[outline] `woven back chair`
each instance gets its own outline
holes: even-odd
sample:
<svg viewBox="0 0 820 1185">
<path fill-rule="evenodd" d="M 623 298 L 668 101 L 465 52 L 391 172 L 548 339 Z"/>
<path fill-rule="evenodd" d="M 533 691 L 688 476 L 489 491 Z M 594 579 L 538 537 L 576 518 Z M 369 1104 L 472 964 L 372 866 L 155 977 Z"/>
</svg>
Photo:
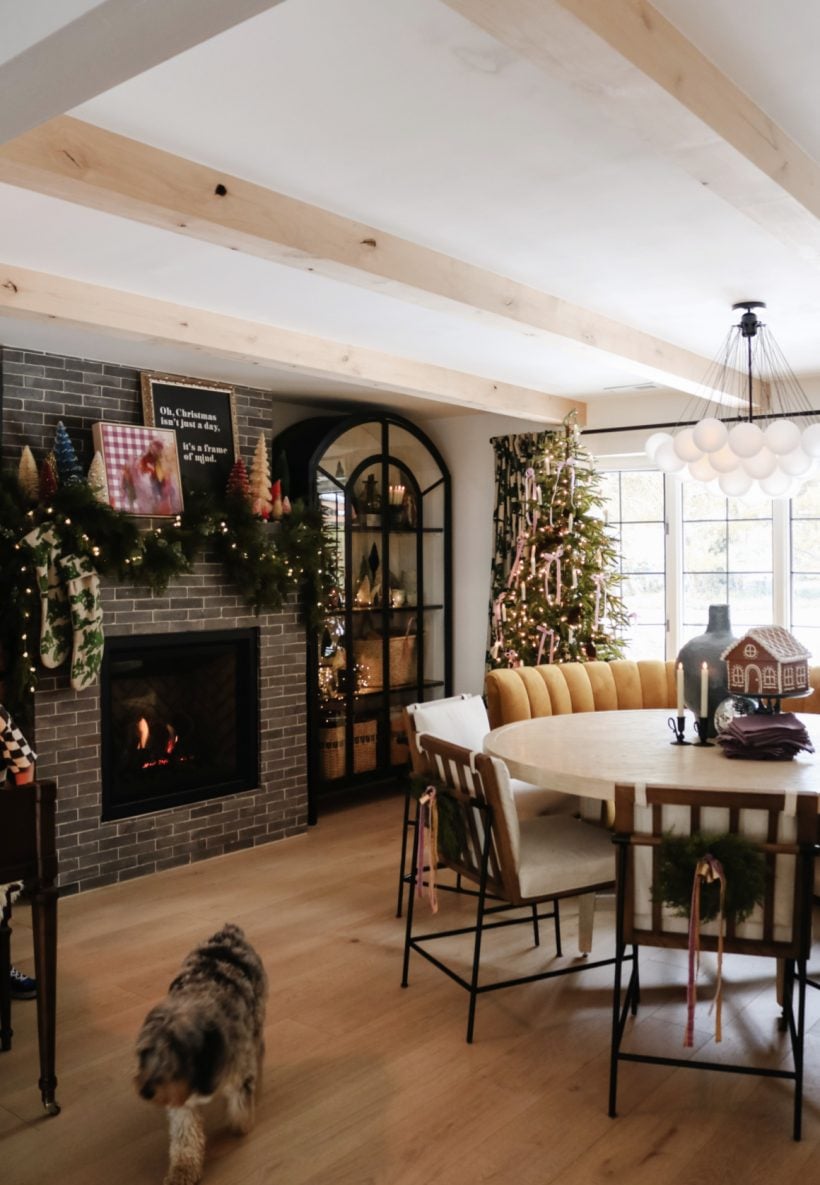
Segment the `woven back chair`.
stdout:
<svg viewBox="0 0 820 1185">
<path fill-rule="evenodd" d="M 615 841 L 618 849 L 616 961 L 610 1079 L 609 1114 L 616 1115 L 618 1065 L 622 1061 L 711 1069 L 789 1079 L 794 1082 L 794 1139 L 800 1139 L 805 1008 L 806 960 L 810 950 L 813 861 L 818 806 L 813 796 L 706 791 L 649 787 L 639 793 L 632 787 L 616 787 Z M 677 908 L 660 900 L 659 873 L 665 835 L 678 836 L 743 836 L 766 863 L 761 900 L 744 922 L 726 918 L 722 945 L 725 953 L 772 957 L 783 973 L 781 1028 L 789 1031 L 794 1067 L 789 1069 L 675 1057 L 641 1055 L 622 1050 L 627 1015 L 636 1013 L 640 999 L 637 948 L 644 946 L 686 949 L 689 945 L 689 919 Z M 709 951 L 718 950 L 720 922 L 716 920 L 699 925 L 699 948 Z M 633 954 L 630 976 L 624 993 L 622 963 L 630 946 Z M 794 1001 L 794 983 L 798 984 L 796 1009 Z"/>
<path fill-rule="evenodd" d="M 416 952 L 469 992 L 467 1042 L 473 1039 L 477 997 L 483 993 L 613 963 L 612 958 L 591 962 L 578 962 L 512 978 L 484 982 L 480 975 L 482 940 L 487 930 L 530 923 L 535 947 L 540 945 L 539 921 L 548 917 L 554 920 L 556 957 L 562 956 L 558 901 L 613 887 L 614 855 L 609 834 L 566 815 L 541 816 L 523 821 L 518 817 L 506 767 L 498 760 L 423 734 L 419 742 L 433 770 L 439 809 L 439 861 L 474 886 L 475 920 L 469 925 L 419 934 L 414 933 L 414 889 L 421 874 L 414 868 L 410 876 L 412 888 L 408 904 L 402 986 L 408 986 L 410 951 Z M 468 978 L 427 948 L 429 944 L 463 935 L 473 935 L 472 968 Z M 417 844 L 420 824 L 418 810 L 413 825 Z"/>
</svg>

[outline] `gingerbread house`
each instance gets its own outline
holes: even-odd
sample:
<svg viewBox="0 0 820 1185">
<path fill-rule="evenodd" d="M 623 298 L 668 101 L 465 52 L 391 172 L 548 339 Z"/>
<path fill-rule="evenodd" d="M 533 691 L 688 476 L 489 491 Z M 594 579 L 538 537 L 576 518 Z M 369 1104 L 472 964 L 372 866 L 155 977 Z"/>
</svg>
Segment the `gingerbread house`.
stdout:
<svg viewBox="0 0 820 1185">
<path fill-rule="evenodd" d="M 808 659 L 811 653 L 787 630 L 777 625 L 750 629 L 744 636 L 730 645 L 721 655 L 727 666 L 727 686 L 730 694 L 761 696 L 794 695 L 804 691 L 809 687 Z"/>
</svg>

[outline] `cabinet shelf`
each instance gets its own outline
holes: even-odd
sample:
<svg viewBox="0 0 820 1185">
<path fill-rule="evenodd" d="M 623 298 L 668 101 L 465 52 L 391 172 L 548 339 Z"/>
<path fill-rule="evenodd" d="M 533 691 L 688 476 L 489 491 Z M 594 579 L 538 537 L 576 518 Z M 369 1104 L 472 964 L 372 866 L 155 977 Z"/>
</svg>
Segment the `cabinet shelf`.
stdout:
<svg viewBox="0 0 820 1185">
<path fill-rule="evenodd" d="M 450 478 L 437 448 L 415 425 L 394 414 L 363 413 L 350 416 L 312 419 L 290 426 L 274 441 L 273 450 L 287 457 L 292 497 L 302 497 L 322 511 L 337 601 L 347 597 L 347 603 L 324 607 L 308 647 L 308 796 L 310 821 L 315 822 L 323 795 L 391 779 L 410 759 L 401 708 L 414 700 L 452 694 L 451 613 Z M 364 598 L 389 590 L 407 592 L 417 603 L 366 605 L 351 603 L 359 590 Z M 382 507 L 378 513 L 364 511 L 366 505 Z"/>
</svg>

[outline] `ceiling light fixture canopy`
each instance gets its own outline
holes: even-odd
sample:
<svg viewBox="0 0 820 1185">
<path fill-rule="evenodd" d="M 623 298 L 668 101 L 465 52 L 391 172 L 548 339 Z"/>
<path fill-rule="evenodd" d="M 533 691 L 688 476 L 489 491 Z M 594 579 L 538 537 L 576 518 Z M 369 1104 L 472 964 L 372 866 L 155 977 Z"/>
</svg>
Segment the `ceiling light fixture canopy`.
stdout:
<svg viewBox="0 0 820 1185">
<path fill-rule="evenodd" d="M 731 328 L 703 383 L 710 393 L 705 417 L 691 422 L 685 413 L 675 433 L 656 432 L 646 441 L 645 452 L 656 467 L 685 479 L 718 486 L 727 497 L 750 497 L 756 494 L 771 498 L 791 498 L 806 480 L 820 472 L 820 420 L 772 335 L 755 311 L 767 307 L 761 301 L 742 301 L 733 305 L 733 310 L 744 310 L 738 323 Z M 746 409 L 742 414 L 727 415 L 727 404 L 714 398 L 715 391 L 723 392 L 729 403 Z"/>
</svg>

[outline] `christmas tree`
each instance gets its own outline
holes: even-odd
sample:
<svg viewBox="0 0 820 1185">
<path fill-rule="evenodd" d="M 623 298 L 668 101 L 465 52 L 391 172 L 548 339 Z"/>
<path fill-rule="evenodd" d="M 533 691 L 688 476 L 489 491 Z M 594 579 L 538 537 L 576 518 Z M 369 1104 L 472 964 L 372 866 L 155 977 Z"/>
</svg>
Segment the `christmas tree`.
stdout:
<svg viewBox="0 0 820 1185">
<path fill-rule="evenodd" d="M 61 485 L 68 485 L 78 483 L 84 480 L 83 470 L 79 462 L 72 442 L 62 421 L 59 421 L 56 428 L 53 451 L 55 456 L 58 477 Z"/>
<path fill-rule="evenodd" d="M 264 434 L 260 433 L 253 457 L 250 478 L 250 490 L 254 515 L 265 520 L 269 519 L 271 511 L 270 486 L 271 488 L 270 468 L 266 443 Z"/>
<path fill-rule="evenodd" d="M 618 592 L 619 575 L 616 541 L 605 525 L 600 481 L 572 418 L 558 431 L 495 439 L 497 484 L 496 543 L 493 570 L 489 665 L 499 667 L 618 658 L 623 652 L 622 634 L 629 618 Z"/>
<path fill-rule="evenodd" d="M 39 492 L 39 475 L 35 459 L 30 447 L 26 445 L 22 450 L 18 470 L 18 485 L 27 502 L 33 504 L 37 503 Z"/>
<path fill-rule="evenodd" d="M 230 498 L 237 498 L 249 503 L 251 502 L 250 484 L 244 460 L 239 456 L 233 464 L 229 476 L 226 489 L 226 495 Z"/>
</svg>

